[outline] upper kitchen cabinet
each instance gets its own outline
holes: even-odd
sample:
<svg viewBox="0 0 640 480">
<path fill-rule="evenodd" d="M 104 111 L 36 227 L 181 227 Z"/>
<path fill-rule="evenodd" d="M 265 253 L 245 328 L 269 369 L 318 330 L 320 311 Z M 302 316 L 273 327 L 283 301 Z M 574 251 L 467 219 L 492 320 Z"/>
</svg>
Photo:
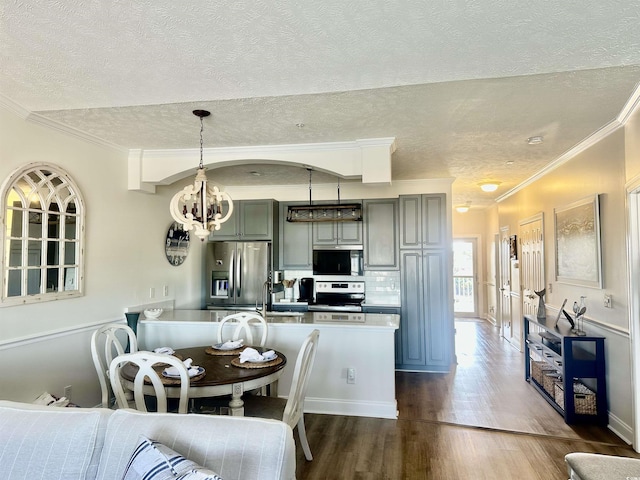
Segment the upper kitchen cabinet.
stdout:
<svg viewBox="0 0 640 480">
<path fill-rule="evenodd" d="M 341 221 L 339 222 L 313 222 L 312 226 L 313 236 L 313 245 L 322 245 L 326 246 L 333 245 L 363 245 L 363 222 L 359 221 Z"/>
<path fill-rule="evenodd" d="M 400 248 L 404 249 L 429 248 L 443 248 L 445 243 L 446 213 L 446 198 L 444 194 L 424 194 L 422 195 L 414 195 L 400 196 Z"/>
<path fill-rule="evenodd" d="M 291 202 L 289 203 L 280 203 L 280 214 L 279 231 L 280 245 L 279 258 L 280 262 L 279 267 L 282 270 L 288 269 L 295 270 L 312 270 L 312 223 L 306 222 L 287 222 L 288 205 L 304 205 L 308 203 L 304 202 Z"/>
<path fill-rule="evenodd" d="M 211 233 L 209 237 L 209 241 L 219 241 L 240 240 L 244 241 L 261 240 L 273 240 L 274 234 L 277 230 L 279 213 L 278 206 L 278 202 L 273 200 L 242 200 L 234 202 L 234 210 L 231 218 L 226 222 L 222 224 L 220 229 Z"/>
<path fill-rule="evenodd" d="M 390 198 L 386 199 L 363 200 L 364 232 L 364 270 L 399 270 L 399 204 L 398 199 Z"/>
</svg>

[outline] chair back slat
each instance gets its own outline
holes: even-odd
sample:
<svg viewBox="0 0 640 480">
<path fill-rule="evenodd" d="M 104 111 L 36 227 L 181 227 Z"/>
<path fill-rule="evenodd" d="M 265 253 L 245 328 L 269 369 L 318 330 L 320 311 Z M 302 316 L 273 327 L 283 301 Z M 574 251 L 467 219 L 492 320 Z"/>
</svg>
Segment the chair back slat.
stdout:
<svg viewBox="0 0 640 480">
<path fill-rule="evenodd" d="M 130 352 L 137 352 L 137 339 L 135 334 L 131 328 L 123 324 L 108 324 L 101 327 L 92 334 L 91 343 L 91 352 L 93 361 L 101 388 L 101 406 L 108 409 L 111 405 L 112 390 L 108 375 L 110 363 L 116 357 L 125 353 L 125 347 L 128 343 Z M 124 344 L 120 338 L 125 337 Z"/>
<path fill-rule="evenodd" d="M 295 427 L 303 414 L 304 406 L 304 402 L 311 372 L 313 367 L 319 336 L 319 330 L 315 329 L 311 333 L 305 340 L 300 348 L 296 362 L 292 379 L 291 387 L 282 420 L 293 428 Z"/>
<path fill-rule="evenodd" d="M 176 367 L 180 375 L 180 395 L 178 413 L 188 413 L 188 408 L 190 379 L 187 368 L 182 361 L 173 356 L 144 351 L 140 351 L 135 353 L 119 355 L 110 363 L 109 374 L 111 383 L 116 399 L 119 408 L 130 408 L 122 381 L 120 370 L 126 363 L 130 363 L 138 367 L 133 383 L 134 390 L 133 394 L 136 410 L 148 412 L 145 400 L 145 389 L 149 385 L 145 383 L 145 379 L 149 380 L 157 400 L 157 411 L 165 414 L 168 410 L 166 389 L 158 373 L 154 366 L 162 365 L 163 370 L 167 366 Z"/>
<path fill-rule="evenodd" d="M 267 341 L 268 331 L 268 325 L 264 317 L 256 312 L 241 312 L 224 317 L 219 323 L 219 327 L 217 337 L 217 342 L 221 343 L 228 340 L 236 340 L 243 338 L 246 345 L 265 346 Z M 231 337 L 226 339 L 223 332 L 226 325 L 231 323 L 237 323 Z M 254 338 L 252 330 L 256 324 L 261 330 L 260 340 L 257 345 L 254 342 Z"/>
</svg>

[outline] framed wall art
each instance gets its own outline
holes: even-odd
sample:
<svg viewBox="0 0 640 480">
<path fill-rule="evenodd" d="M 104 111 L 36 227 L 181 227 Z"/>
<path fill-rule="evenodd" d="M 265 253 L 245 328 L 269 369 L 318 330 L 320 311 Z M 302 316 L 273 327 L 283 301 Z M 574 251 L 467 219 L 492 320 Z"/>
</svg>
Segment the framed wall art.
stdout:
<svg viewBox="0 0 640 480">
<path fill-rule="evenodd" d="M 556 281 L 576 285 L 599 288 L 603 287 L 602 282 L 601 251 L 599 203 L 599 195 L 594 195 L 559 208 L 554 209 L 555 259 Z"/>
</svg>

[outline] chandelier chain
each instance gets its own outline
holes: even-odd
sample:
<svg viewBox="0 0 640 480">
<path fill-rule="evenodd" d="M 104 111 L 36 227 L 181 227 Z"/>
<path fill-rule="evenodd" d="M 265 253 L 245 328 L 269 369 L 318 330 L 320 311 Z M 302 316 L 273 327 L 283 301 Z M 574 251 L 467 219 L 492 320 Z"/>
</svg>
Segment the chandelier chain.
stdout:
<svg viewBox="0 0 640 480">
<path fill-rule="evenodd" d="M 199 168 L 202 169 L 203 167 L 203 118 L 204 117 L 200 116 L 200 121 L 201 125 L 200 132 L 200 159 Z"/>
</svg>

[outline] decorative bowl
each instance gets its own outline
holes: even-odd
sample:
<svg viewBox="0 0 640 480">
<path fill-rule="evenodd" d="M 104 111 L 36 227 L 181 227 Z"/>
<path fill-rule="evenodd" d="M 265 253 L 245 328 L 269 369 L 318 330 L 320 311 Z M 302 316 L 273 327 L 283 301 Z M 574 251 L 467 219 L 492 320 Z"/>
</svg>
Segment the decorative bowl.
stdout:
<svg viewBox="0 0 640 480">
<path fill-rule="evenodd" d="M 159 308 L 154 308 L 156 309 L 146 309 L 144 310 L 144 314 L 146 318 L 157 318 L 163 313 L 163 309 Z"/>
</svg>

